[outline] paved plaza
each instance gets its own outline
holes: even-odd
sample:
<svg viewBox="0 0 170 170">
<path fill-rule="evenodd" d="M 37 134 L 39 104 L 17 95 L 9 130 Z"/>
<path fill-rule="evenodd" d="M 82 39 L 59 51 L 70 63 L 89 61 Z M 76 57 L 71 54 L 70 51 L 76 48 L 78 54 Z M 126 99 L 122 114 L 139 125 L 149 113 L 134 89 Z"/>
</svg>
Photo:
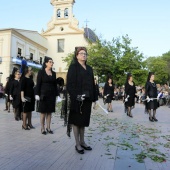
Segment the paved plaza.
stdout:
<svg viewBox="0 0 170 170">
<path fill-rule="evenodd" d="M 40 130 L 40 122 L 39 113 L 33 112 L 33 123 L 35 129 L 27 131 L 22 129 L 22 121 L 15 121 L 12 111 L 10 113 L 3 111 L 5 106 L 4 103 L 4 99 L 0 99 L 0 131 L 1 135 L 0 142 L 0 170 L 79 170 L 170 170 L 170 109 L 166 106 L 161 106 L 157 111 L 157 116 L 158 122 L 149 122 L 148 115 L 144 113 L 144 108 L 143 104 L 136 104 L 134 109 L 132 110 L 133 118 L 127 117 L 125 113 L 122 101 L 113 101 L 113 108 L 114 112 L 107 114 L 99 107 L 95 110 L 92 113 L 90 126 L 86 130 L 86 142 L 94 149 L 91 151 L 85 151 L 85 154 L 81 155 L 76 152 L 73 131 L 70 139 L 66 134 L 66 127 L 64 127 L 64 121 L 60 117 L 59 108 L 56 114 L 54 112 L 52 119 L 52 126 L 51 128 L 54 132 L 54 134 L 41 135 Z M 100 104 L 106 108 L 101 99 L 99 100 Z"/>
</svg>

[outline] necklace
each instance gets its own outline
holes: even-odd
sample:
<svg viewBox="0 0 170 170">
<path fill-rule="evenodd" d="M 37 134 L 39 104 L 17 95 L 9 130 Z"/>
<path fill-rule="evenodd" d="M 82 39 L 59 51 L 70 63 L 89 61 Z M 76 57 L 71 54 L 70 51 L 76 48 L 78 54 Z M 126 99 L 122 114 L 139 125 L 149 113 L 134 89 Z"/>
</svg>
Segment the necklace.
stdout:
<svg viewBox="0 0 170 170">
<path fill-rule="evenodd" d="M 151 82 L 151 85 L 154 87 L 156 87 L 156 84 L 153 82 Z"/>
</svg>

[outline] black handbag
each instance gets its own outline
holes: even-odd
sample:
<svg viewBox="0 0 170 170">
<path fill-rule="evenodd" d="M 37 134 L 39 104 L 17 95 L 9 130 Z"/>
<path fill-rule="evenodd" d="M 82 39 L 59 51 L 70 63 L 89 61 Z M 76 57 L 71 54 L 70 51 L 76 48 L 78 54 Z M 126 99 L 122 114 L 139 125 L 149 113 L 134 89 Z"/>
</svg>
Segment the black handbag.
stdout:
<svg viewBox="0 0 170 170">
<path fill-rule="evenodd" d="M 40 100 L 43 101 L 45 100 L 45 95 L 40 95 Z"/>
</svg>

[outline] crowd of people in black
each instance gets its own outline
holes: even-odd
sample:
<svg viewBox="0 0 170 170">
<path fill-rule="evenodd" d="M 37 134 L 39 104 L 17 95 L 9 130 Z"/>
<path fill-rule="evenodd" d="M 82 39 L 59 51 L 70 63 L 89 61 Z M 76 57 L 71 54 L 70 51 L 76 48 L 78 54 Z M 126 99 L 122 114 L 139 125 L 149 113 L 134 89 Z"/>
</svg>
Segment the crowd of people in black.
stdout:
<svg viewBox="0 0 170 170">
<path fill-rule="evenodd" d="M 159 100 L 162 95 L 158 93 L 158 89 L 154 80 L 154 73 L 150 72 L 147 79 L 145 87 L 137 89 L 132 74 L 128 73 L 126 81 L 122 88 L 115 88 L 112 77 L 108 76 L 105 84 L 101 93 L 99 91 L 99 87 L 95 78 L 94 80 L 93 69 L 87 63 L 87 49 L 84 47 L 75 47 L 75 55 L 68 69 L 66 86 L 63 91 L 65 98 L 65 105 L 63 105 L 62 109 L 67 112 L 67 107 L 69 113 L 67 125 L 73 129 L 75 140 L 75 148 L 78 153 L 84 154 L 84 150 L 92 150 L 91 146 L 87 145 L 84 138 L 85 128 L 89 126 L 90 123 L 91 109 L 96 109 L 97 101 L 99 96 L 102 96 L 105 104 L 107 103 L 107 112 L 113 112 L 112 103 L 113 100 L 122 100 L 124 104 L 126 115 L 132 118 L 133 116 L 131 111 L 134 107 L 136 102 L 145 104 L 145 110 L 148 115 L 151 122 L 158 121 L 156 117 L 156 111 L 159 106 Z M 36 104 L 36 111 L 40 113 L 41 134 L 45 135 L 54 133 L 51 129 L 51 121 L 52 113 L 55 112 L 56 102 L 61 101 L 60 94 L 57 82 L 56 73 L 52 69 L 54 63 L 51 57 L 45 57 L 42 67 L 39 71 L 36 80 L 35 84 L 33 80 L 33 73 L 32 68 L 25 65 L 22 66 L 21 70 L 14 68 L 12 74 L 8 77 L 4 92 L 6 100 L 5 105 L 6 106 L 5 110 L 9 112 L 11 103 L 13 107 L 14 117 L 16 121 L 23 120 L 22 129 L 27 130 L 33 129 L 35 128 L 32 123 L 32 113 L 35 109 L 35 102 Z M 166 87 L 169 96 L 169 87 Z M 70 100 L 66 100 L 68 94 Z M 92 103 L 94 103 L 93 108 Z"/>
</svg>

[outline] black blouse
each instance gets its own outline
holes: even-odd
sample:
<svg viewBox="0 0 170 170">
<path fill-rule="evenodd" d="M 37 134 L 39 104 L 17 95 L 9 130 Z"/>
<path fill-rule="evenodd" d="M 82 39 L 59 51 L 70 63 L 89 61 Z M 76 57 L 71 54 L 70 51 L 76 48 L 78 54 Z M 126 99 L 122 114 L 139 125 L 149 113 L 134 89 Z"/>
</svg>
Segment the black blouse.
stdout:
<svg viewBox="0 0 170 170">
<path fill-rule="evenodd" d="M 133 81 L 133 85 L 131 85 L 128 83 L 125 84 L 125 96 L 129 95 L 131 98 L 135 98 L 136 89 L 135 84 Z"/>
<path fill-rule="evenodd" d="M 71 102 L 71 108 L 77 107 L 76 106 L 76 101 L 77 95 L 81 95 L 86 94 L 86 95 L 88 98 L 88 100 L 95 101 L 95 90 L 94 77 L 92 68 L 90 66 L 86 65 L 86 69 L 84 69 L 78 62 L 74 64 L 71 64 L 68 70 L 67 77 L 67 90 L 70 96 Z"/>
<path fill-rule="evenodd" d="M 10 94 L 11 96 L 20 95 L 21 89 L 21 85 L 20 81 L 14 79 L 11 84 L 10 90 Z"/>
<path fill-rule="evenodd" d="M 35 94 L 40 96 L 42 95 L 47 96 L 52 95 L 56 96 L 60 95 L 58 93 L 57 82 L 56 78 L 56 74 L 53 70 L 52 73 L 52 77 L 51 75 L 47 75 L 47 74 L 45 70 L 41 70 L 38 72 L 37 81 L 36 87 Z"/>
<path fill-rule="evenodd" d="M 24 93 L 24 97 L 25 96 L 29 97 L 34 98 L 34 83 L 32 79 L 32 78 L 23 77 L 21 81 L 21 91 L 25 92 Z"/>
<path fill-rule="evenodd" d="M 150 97 L 151 98 L 157 98 L 157 88 L 155 83 L 147 82 L 145 86 L 145 95 Z"/>
</svg>

